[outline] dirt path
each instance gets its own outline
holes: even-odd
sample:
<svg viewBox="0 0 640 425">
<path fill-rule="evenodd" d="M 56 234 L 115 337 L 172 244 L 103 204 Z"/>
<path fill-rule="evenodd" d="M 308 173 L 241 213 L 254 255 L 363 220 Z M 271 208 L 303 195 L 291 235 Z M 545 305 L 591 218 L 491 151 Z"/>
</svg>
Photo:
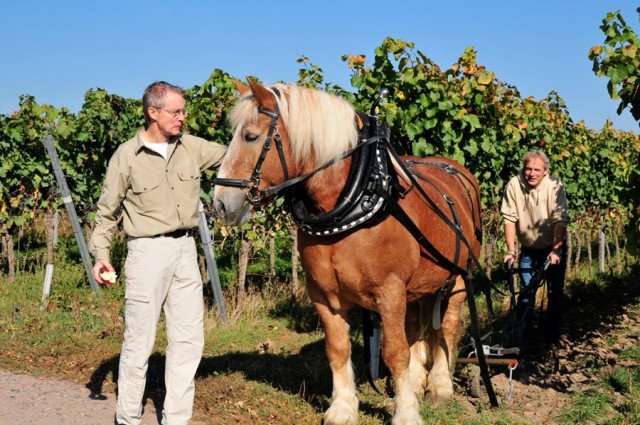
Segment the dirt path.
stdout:
<svg viewBox="0 0 640 425">
<path fill-rule="evenodd" d="M 45 378 L 40 379 L 26 374 L 16 374 L 0 370 L 0 425 L 21 425 L 25 424 L 40 425 L 114 425 L 115 393 L 108 393 L 92 398 L 91 391 L 83 385 L 76 383 Z M 146 406 L 142 421 L 142 425 L 158 425 L 159 421 L 156 416 L 156 410 L 151 406 Z"/>
</svg>

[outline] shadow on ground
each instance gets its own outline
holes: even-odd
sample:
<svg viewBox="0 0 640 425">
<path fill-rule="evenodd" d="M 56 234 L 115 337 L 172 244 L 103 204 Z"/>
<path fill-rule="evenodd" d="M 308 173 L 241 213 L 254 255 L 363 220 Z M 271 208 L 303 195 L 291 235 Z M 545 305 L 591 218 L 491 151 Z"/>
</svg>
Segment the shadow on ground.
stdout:
<svg viewBox="0 0 640 425">
<path fill-rule="evenodd" d="M 298 353 L 292 354 L 287 353 L 236 352 L 230 352 L 222 355 L 203 357 L 196 375 L 196 380 L 228 374 L 239 373 L 248 381 L 259 382 L 270 386 L 277 390 L 301 397 L 318 412 L 327 410 L 332 389 L 331 372 L 324 352 L 324 339 L 304 346 Z M 146 402 L 151 402 L 160 416 L 166 391 L 164 384 L 164 371 L 165 355 L 153 354 L 150 359 L 144 398 Z M 91 392 L 91 398 L 102 399 L 106 397 L 103 393 L 105 382 L 110 374 L 117 383 L 119 355 L 105 361 L 95 370 L 86 386 Z M 388 411 L 363 401 L 359 409 L 365 413 L 391 420 Z M 352 357 L 356 371 L 363 371 L 362 346 L 353 343 L 353 353 Z M 363 372 L 356 377 L 359 385 L 368 385 Z"/>
</svg>

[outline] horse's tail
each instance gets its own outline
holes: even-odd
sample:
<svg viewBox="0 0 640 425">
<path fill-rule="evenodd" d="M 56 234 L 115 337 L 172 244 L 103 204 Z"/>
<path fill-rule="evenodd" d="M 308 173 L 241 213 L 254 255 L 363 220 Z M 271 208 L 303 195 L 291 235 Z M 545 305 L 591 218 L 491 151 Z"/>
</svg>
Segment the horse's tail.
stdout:
<svg viewBox="0 0 640 425">
<path fill-rule="evenodd" d="M 419 302 L 420 314 L 420 330 L 422 345 L 420 348 L 421 360 L 427 370 L 430 370 L 433 364 L 435 355 L 434 348 L 438 343 L 439 338 L 437 330 L 433 328 L 433 322 L 432 318 L 436 297 L 435 295 L 424 296 Z"/>
<path fill-rule="evenodd" d="M 421 359 L 427 370 L 431 369 L 435 360 L 436 352 L 442 344 L 446 345 L 448 363 L 450 369 L 454 366 L 457 353 L 457 345 L 459 341 L 460 333 L 458 332 L 448 338 L 449 342 L 445 341 L 444 328 L 435 329 L 433 322 L 433 315 L 435 304 L 438 299 L 436 295 L 424 296 L 419 302 L 420 312 L 420 335 L 424 345 L 421 349 L 422 354 Z M 442 320 L 445 314 L 447 309 L 456 307 L 449 305 L 449 296 L 446 296 L 437 302 L 442 302 L 441 315 L 440 320 Z M 463 309 L 459 307 L 459 321 L 455 329 L 460 329 L 459 326 L 463 320 Z M 457 284 L 452 286 L 452 292 L 461 290 Z M 451 311 L 450 314 L 455 314 L 455 311 Z"/>
</svg>

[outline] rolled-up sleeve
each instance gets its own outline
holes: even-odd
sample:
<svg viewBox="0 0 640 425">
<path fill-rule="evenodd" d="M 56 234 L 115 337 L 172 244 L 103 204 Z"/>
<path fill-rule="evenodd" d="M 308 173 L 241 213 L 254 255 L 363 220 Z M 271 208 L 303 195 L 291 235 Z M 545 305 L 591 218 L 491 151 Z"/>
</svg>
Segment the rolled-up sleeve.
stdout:
<svg viewBox="0 0 640 425">
<path fill-rule="evenodd" d="M 208 169 L 218 169 L 227 151 L 228 147 L 224 145 L 200 139 L 199 163 L 201 164 L 201 171 Z"/>
</svg>

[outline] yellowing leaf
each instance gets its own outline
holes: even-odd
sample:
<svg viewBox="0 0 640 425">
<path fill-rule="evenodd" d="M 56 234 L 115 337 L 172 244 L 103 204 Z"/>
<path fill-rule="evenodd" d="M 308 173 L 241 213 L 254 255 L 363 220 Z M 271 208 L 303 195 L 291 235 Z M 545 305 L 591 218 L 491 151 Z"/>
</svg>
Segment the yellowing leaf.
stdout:
<svg viewBox="0 0 640 425">
<path fill-rule="evenodd" d="M 353 58 L 353 63 L 356 65 L 364 65 L 364 64 L 366 60 L 366 56 L 364 55 L 358 55 L 354 57 Z"/>
<path fill-rule="evenodd" d="M 493 80 L 495 75 L 491 72 L 485 72 L 479 76 L 477 80 L 479 84 L 486 85 L 490 84 Z"/>
<path fill-rule="evenodd" d="M 18 207 L 20 202 L 21 196 L 16 197 L 10 198 L 10 206 L 14 208 L 16 208 Z"/>
<path fill-rule="evenodd" d="M 637 47 L 634 45 L 628 45 L 623 48 L 623 54 L 628 57 L 633 57 L 635 56 L 637 51 Z"/>
</svg>

